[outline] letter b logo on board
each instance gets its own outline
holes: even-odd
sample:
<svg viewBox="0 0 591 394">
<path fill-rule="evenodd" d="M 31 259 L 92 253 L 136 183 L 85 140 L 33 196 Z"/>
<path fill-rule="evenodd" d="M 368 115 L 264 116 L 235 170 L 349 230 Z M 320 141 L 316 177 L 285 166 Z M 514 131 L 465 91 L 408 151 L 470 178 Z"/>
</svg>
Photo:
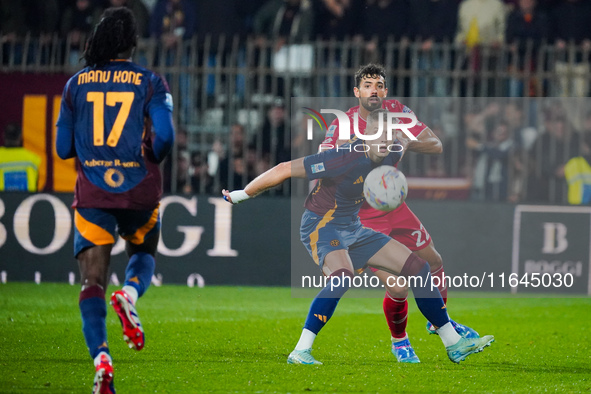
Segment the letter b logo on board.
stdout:
<svg viewBox="0 0 591 394">
<path fill-rule="evenodd" d="M 542 253 L 551 254 L 558 254 L 563 252 L 567 249 L 568 245 L 568 241 L 566 237 L 567 233 L 567 228 L 564 223 L 548 222 L 543 223 L 544 233 L 544 240 L 542 249 Z"/>
</svg>

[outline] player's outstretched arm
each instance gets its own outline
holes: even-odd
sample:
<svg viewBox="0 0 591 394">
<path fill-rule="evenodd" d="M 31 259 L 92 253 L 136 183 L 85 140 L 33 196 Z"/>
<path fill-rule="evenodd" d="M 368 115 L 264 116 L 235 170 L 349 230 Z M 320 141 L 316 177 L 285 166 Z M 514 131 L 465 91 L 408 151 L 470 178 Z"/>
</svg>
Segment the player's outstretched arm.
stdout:
<svg viewBox="0 0 591 394">
<path fill-rule="evenodd" d="M 439 138 L 435 135 L 431 129 L 427 127 L 418 136 L 416 141 L 408 139 L 406 136 L 402 137 L 407 139 L 407 145 L 404 147 L 410 151 L 425 154 L 441 154 L 443 151 L 442 143 Z"/>
<path fill-rule="evenodd" d="M 246 186 L 244 190 L 238 190 L 230 192 L 224 189 L 222 193 L 225 199 L 233 204 L 237 204 L 250 198 L 254 197 L 263 192 L 271 188 L 279 185 L 289 178 L 294 177 L 305 178 L 306 174 L 303 163 L 303 158 L 299 158 L 288 162 L 284 162 L 279 164 L 258 176 Z"/>
</svg>

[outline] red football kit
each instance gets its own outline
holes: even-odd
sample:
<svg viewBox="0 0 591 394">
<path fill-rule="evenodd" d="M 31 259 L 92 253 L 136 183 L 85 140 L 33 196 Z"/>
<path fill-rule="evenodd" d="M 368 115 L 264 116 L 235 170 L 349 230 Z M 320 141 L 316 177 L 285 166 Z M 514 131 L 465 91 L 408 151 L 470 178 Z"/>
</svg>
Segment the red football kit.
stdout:
<svg viewBox="0 0 591 394">
<path fill-rule="evenodd" d="M 359 216 L 363 225 L 390 236 L 394 239 L 406 246 L 412 251 L 418 251 L 428 246 L 430 242 L 430 236 L 420 221 L 405 203 L 395 210 L 388 212 L 379 211 L 374 209 L 365 202 L 359 212 Z M 359 105 L 349 109 L 346 113 L 349 118 L 351 127 L 350 136 L 354 137 L 355 113 L 358 117 L 358 129 L 359 133 L 364 134 L 366 127 L 366 120 L 359 115 Z M 326 133 L 325 139 L 322 143 L 322 147 L 336 146 L 339 133 L 339 124 L 337 118 L 331 124 Z M 391 112 L 414 113 L 407 107 L 395 99 L 383 100 L 382 108 L 386 109 Z M 415 126 L 407 129 L 417 138 L 424 130 L 428 128 L 425 124 L 418 120 Z M 405 118 L 401 118 L 402 123 L 406 123 Z"/>
</svg>

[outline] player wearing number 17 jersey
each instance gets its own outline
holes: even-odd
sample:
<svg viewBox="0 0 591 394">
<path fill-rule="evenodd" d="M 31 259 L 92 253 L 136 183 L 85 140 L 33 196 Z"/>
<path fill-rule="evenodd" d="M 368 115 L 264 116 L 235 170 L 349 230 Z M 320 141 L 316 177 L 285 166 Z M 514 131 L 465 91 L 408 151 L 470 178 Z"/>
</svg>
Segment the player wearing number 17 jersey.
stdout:
<svg viewBox="0 0 591 394">
<path fill-rule="evenodd" d="M 89 39 L 84 55 L 86 67 L 71 78 L 64 89 L 57 127 L 56 150 L 62 159 L 74 157 L 76 161 L 77 175 L 73 207 L 75 211 L 75 230 L 74 253 L 79 263 L 82 286 L 79 301 L 84 337 L 95 367 L 94 393 L 114 393 L 112 361 L 108 346 L 105 320 L 107 312 L 105 298 L 111 250 L 118 236 L 124 237 L 129 258 L 124 287 L 111 295 L 111 303 L 122 324 L 124 339 L 132 349 L 141 350 L 145 344 L 144 332 L 135 307 L 138 298 L 142 296 L 150 284 L 155 265 L 155 255 L 160 233 L 159 202 L 162 192 L 161 175 L 158 165 L 168 153 L 174 141 L 174 130 L 172 120 L 172 99 L 165 81 L 158 75 L 133 63 L 130 59 L 137 42 L 137 31 L 134 16 L 127 8 L 107 8 Z"/>
<path fill-rule="evenodd" d="M 405 203 L 394 211 L 386 212 L 375 210 L 365 203 L 358 213 L 363 225 L 390 236 L 407 247 L 418 256 L 428 262 L 431 269 L 431 275 L 439 277 L 439 289 L 445 303 L 447 303 L 447 289 L 443 280 L 444 272 L 442 260 L 424 226 Z M 360 67 L 355 76 L 354 94 L 359 100 L 360 105 L 349 109 L 346 113 L 350 120 L 350 136 L 354 135 L 353 127 L 357 123 L 360 134 L 365 132 L 367 115 L 378 108 L 397 113 L 413 113 L 409 108 L 396 100 L 385 100 L 388 90 L 386 84 L 386 74 L 383 66 L 371 64 Z M 406 332 L 408 304 L 407 300 L 408 288 L 399 288 L 395 286 L 389 286 L 382 304 L 392 338 L 392 351 L 399 362 L 417 363 L 419 360 L 411 346 Z M 417 119 L 417 124 L 407 129 L 417 140 L 412 140 L 397 130 L 397 137 L 407 150 L 425 154 L 440 154 L 442 150 L 441 143 L 428 126 Z M 321 150 L 331 149 L 347 140 L 338 140 L 340 132 L 337 119 L 328 128 L 325 139 L 321 145 Z M 452 325 L 460 335 L 470 338 L 478 338 L 478 333 L 470 328 L 452 321 Z M 372 269 L 384 284 L 397 282 L 388 280 L 389 274 L 381 270 Z M 437 333 L 431 323 L 427 323 L 428 332 Z M 409 123 L 408 119 L 400 118 L 403 123 Z M 358 120 L 354 121 L 355 116 Z"/>
</svg>

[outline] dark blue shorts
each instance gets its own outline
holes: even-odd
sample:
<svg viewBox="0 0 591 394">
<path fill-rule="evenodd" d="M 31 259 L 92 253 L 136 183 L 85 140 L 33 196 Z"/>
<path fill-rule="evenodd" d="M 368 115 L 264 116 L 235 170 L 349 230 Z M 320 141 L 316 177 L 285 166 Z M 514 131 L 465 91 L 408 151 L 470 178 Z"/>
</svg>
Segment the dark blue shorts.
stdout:
<svg viewBox="0 0 591 394">
<path fill-rule="evenodd" d="M 105 209 L 93 208 L 75 208 L 75 214 L 74 245 L 74 255 L 76 256 L 85 249 L 93 246 L 100 245 L 115 244 L 118 234 L 127 241 L 139 245 L 143 244 L 145 240 L 159 233 L 160 225 L 159 208 L 152 210 Z"/>
<path fill-rule="evenodd" d="M 363 226 L 358 217 L 344 217 L 320 216 L 306 209 L 302 217 L 300 229 L 301 240 L 316 263 L 322 269 L 325 257 L 330 252 L 343 249 L 348 251 L 355 270 L 360 270 L 365 267 L 369 259 L 392 239 L 388 236 Z"/>
</svg>

